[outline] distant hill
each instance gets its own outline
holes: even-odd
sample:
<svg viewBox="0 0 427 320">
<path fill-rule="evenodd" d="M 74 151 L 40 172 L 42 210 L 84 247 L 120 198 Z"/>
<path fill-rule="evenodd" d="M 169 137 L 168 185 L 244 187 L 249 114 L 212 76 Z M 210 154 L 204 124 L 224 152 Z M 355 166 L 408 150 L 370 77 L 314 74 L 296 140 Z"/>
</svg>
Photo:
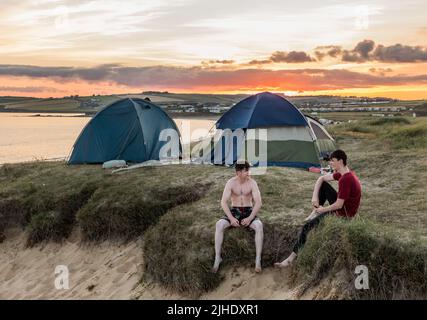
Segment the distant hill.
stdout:
<svg viewBox="0 0 427 320">
<path fill-rule="evenodd" d="M 207 103 L 231 105 L 248 96 L 249 95 L 225 95 L 203 94 L 185 94 L 163 93 L 150 93 L 148 94 L 129 94 L 117 95 L 95 96 L 73 96 L 61 98 L 47 98 L 43 99 L 39 98 L 17 97 L 0 97 L 0 111 L 7 112 L 44 112 L 75 113 L 95 113 L 105 106 L 113 102 L 126 97 L 141 98 L 148 98 L 153 102 L 159 104 L 175 104 L 198 103 L 202 104 Z"/>
<path fill-rule="evenodd" d="M 140 93 L 133 93 L 118 95 L 71 96 L 60 98 L 48 98 L 10 97 L 0 97 L 0 112 L 23 112 L 78 113 L 93 114 L 97 112 L 103 107 L 113 102 L 126 97 L 141 98 L 148 98 L 154 103 L 167 107 L 167 111 L 172 113 L 177 112 L 181 105 L 190 104 L 196 107 L 196 113 L 203 114 L 209 114 L 209 112 L 203 111 L 201 107 L 204 105 L 229 107 L 250 95 L 244 94 L 216 94 L 176 93 L 147 91 Z M 426 100 L 412 101 L 405 101 L 386 98 L 369 98 L 351 97 L 329 96 L 324 95 L 320 96 L 304 96 L 286 97 L 298 107 L 345 107 L 350 106 L 354 107 L 358 106 L 362 107 L 371 106 L 405 106 L 409 108 L 422 108 L 418 110 L 423 114 L 426 112 L 427 107 Z"/>
</svg>

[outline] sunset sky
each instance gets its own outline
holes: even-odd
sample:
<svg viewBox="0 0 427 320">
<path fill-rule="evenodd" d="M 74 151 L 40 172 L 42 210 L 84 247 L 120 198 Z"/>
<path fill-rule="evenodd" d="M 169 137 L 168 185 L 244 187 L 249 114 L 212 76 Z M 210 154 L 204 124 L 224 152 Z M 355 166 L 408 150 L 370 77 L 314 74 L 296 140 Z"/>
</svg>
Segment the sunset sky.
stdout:
<svg viewBox="0 0 427 320">
<path fill-rule="evenodd" d="M 427 98 L 427 2 L 423 0 L 397 1 L 393 0 L 355 1 L 214 0 L 128 0 L 124 1 L 108 0 L 99 1 L 65 0 L 23 0 L 15 2 L 0 0 L 0 95 L 47 97 L 60 97 L 72 94 L 82 95 L 138 92 L 152 90 L 177 92 L 230 93 L 250 93 L 269 90 L 294 95 L 329 94 L 339 95 L 384 96 L 405 99 Z"/>
</svg>

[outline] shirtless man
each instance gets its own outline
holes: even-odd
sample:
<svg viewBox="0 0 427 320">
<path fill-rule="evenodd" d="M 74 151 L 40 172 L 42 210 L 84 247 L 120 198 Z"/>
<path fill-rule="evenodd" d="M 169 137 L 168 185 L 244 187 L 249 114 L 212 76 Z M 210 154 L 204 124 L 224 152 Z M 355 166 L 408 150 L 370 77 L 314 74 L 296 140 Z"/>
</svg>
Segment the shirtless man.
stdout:
<svg viewBox="0 0 427 320">
<path fill-rule="evenodd" d="M 238 161 L 235 166 L 236 176 L 232 178 L 227 182 L 222 196 L 221 205 L 226 215 L 216 223 L 215 242 L 215 260 L 212 271 L 216 273 L 222 260 L 221 255 L 221 249 L 223 241 L 224 230 L 230 227 L 249 227 L 255 231 L 256 258 L 255 263 L 255 272 L 261 272 L 261 258 L 263 242 L 263 227 L 262 223 L 257 216 L 262 204 L 260 192 L 257 183 L 249 175 L 249 163 L 246 161 Z M 231 210 L 227 202 L 231 197 Z M 253 207 L 253 201 L 255 204 Z"/>
</svg>

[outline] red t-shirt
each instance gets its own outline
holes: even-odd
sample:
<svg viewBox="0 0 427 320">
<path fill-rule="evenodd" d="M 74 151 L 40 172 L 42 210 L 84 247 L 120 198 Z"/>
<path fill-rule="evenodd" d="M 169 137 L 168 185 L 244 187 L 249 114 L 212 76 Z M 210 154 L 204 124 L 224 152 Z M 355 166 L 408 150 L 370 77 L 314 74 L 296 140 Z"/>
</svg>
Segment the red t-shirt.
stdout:
<svg viewBox="0 0 427 320">
<path fill-rule="evenodd" d="M 353 171 L 348 172 L 343 175 L 337 172 L 333 174 L 334 179 L 338 181 L 338 199 L 344 200 L 344 204 L 342 208 L 335 213 L 339 216 L 348 217 L 354 217 L 356 214 L 360 204 L 361 194 L 361 186 L 358 178 Z"/>
</svg>

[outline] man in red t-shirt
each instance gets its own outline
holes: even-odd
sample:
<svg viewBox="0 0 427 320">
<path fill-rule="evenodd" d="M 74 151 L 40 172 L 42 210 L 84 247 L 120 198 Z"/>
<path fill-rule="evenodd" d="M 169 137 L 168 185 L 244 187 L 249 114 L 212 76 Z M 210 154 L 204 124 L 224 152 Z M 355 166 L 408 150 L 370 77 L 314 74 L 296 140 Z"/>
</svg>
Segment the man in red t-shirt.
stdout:
<svg viewBox="0 0 427 320">
<path fill-rule="evenodd" d="M 360 205 L 361 193 L 361 186 L 358 178 L 347 166 L 347 156 L 343 150 L 335 150 L 329 157 L 330 164 L 334 172 L 320 177 L 317 181 L 314 188 L 312 200 L 313 211 L 306 220 L 307 222 L 303 227 L 299 235 L 296 243 L 290 256 L 286 259 L 279 263 L 275 263 L 275 267 L 288 267 L 295 259 L 299 251 L 306 241 L 307 235 L 313 228 L 317 226 L 324 217 L 332 214 L 337 216 L 351 218 L 355 216 Z M 328 182 L 334 180 L 338 180 L 338 194 Z M 328 199 L 329 206 L 322 207 Z"/>
</svg>

